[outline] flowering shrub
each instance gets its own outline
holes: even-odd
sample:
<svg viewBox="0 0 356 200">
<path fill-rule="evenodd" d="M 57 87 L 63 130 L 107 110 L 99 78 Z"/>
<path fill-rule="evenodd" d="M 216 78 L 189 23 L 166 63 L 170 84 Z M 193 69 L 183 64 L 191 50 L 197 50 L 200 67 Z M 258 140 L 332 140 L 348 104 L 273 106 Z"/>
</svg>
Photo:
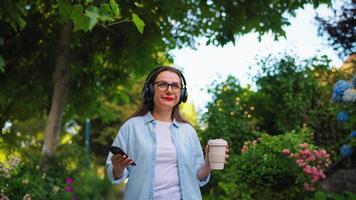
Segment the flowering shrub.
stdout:
<svg viewBox="0 0 356 200">
<path fill-rule="evenodd" d="M 343 96 L 345 91 L 353 88 L 352 84 L 349 82 L 344 80 L 340 80 L 336 82 L 333 89 L 333 93 L 332 97 L 333 101 L 338 102 L 342 102 L 343 100 Z"/>
<path fill-rule="evenodd" d="M 349 89 L 345 91 L 343 96 L 342 98 L 343 102 L 356 102 L 356 89 Z"/>
<path fill-rule="evenodd" d="M 60 148 L 55 161 L 45 170 L 41 165 L 41 155 L 33 154 L 31 158 L 22 157 L 22 159 L 14 156 L 10 157 L 7 161 L 0 163 L 0 194 L 4 194 L 10 199 L 24 199 L 24 197 L 35 199 L 54 199 L 58 200 L 93 199 L 98 199 L 106 197 L 109 194 L 112 187 L 111 183 L 103 177 L 99 177 L 97 169 L 92 167 L 86 166 L 86 161 L 83 157 L 83 150 L 74 145 L 65 146 L 65 152 L 61 154 L 61 146 Z"/>
<path fill-rule="evenodd" d="M 257 143 L 260 139 L 259 137 L 257 140 L 249 141 L 244 142 L 243 147 L 241 149 L 241 153 L 245 153 L 250 147 L 254 147 L 258 144 Z"/>
<path fill-rule="evenodd" d="M 323 170 L 331 164 L 330 156 L 324 149 L 316 150 L 311 150 L 306 142 L 301 144 L 299 144 L 300 150 L 295 153 L 291 153 L 290 149 L 285 149 L 281 152 L 285 155 L 291 158 L 295 159 L 295 163 L 303 170 L 305 176 L 309 177 L 308 178 L 304 184 L 304 189 L 307 191 L 313 191 L 316 189 L 316 185 L 318 182 L 326 177 Z"/>
<path fill-rule="evenodd" d="M 347 145 L 344 144 L 340 149 L 340 153 L 342 156 L 347 157 L 351 156 L 353 152 L 353 148 L 351 146 Z"/>
<path fill-rule="evenodd" d="M 341 122 L 345 122 L 348 121 L 349 117 L 348 113 L 345 111 L 341 111 L 343 112 L 339 112 L 337 116 L 337 120 Z"/>
<path fill-rule="evenodd" d="M 334 102 L 343 103 L 356 103 L 356 75 L 354 75 L 352 80 L 349 82 L 344 80 L 340 80 L 336 82 L 333 89 L 333 93 L 332 98 Z M 355 130 L 351 132 L 350 136 L 347 140 L 346 138 L 345 144 L 340 147 L 340 155 L 344 157 L 348 157 L 352 155 L 353 152 L 356 147 L 356 132 Z M 337 120 L 344 123 L 348 121 L 350 117 L 347 111 L 341 111 L 343 112 L 339 112 L 337 116 Z"/>
<path fill-rule="evenodd" d="M 239 199 L 304 199 L 314 192 L 305 192 L 304 183 L 310 179 L 296 163 L 294 158 L 288 157 L 280 153 L 286 148 L 294 153 L 300 150 L 299 143 L 316 143 L 322 145 L 328 152 L 334 156 L 339 148 L 341 138 L 345 136 L 346 125 L 356 124 L 356 119 L 351 115 L 355 110 L 350 104 L 341 106 L 330 101 L 324 101 L 332 96 L 334 80 L 345 79 L 346 75 L 341 71 L 330 68 L 330 61 L 327 57 L 317 58 L 301 63 L 295 57 L 281 55 L 284 57 L 271 57 L 261 60 L 258 64 L 261 68 L 257 76 L 253 77 L 257 87 L 257 91 L 241 87 L 237 79 L 229 76 L 226 80 L 215 82 L 209 89 L 213 99 L 206 107 L 208 111 L 203 115 L 204 129 L 199 132 L 199 136 L 203 144 L 211 138 L 223 137 L 228 140 L 231 148 L 229 160 L 224 171 L 212 171 L 213 175 L 208 185 L 202 188 L 203 199 L 212 200 L 218 199 L 222 200 Z M 305 137 L 299 132 L 280 136 L 293 130 L 298 130 L 306 126 L 315 132 L 313 142 L 307 133 Z M 344 110 L 348 112 L 349 118 L 346 124 L 336 123 L 337 110 Z M 265 132 L 271 135 L 280 135 L 271 137 L 266 136 L 262 137 L 260 132 Z M 340 87 L 336 91 L 341 94 Z M 261 136 L 261 140 L 253 140 Z"/>
<path fill-rule="evenodd" d="M 330 163 L 330 155 L 323 149 L 318 150 L 315 146 L 306 143 L 311 143 L 311 137 L 312 133 L 307 129 L 303 129 L 297 132 L 288 132 L 282 135 L 272 136 L 265 134 L 260 134 L 257 140 L 246 141 L 240 151 L 241 155 L 237 159 L 236 169 L 235 167 L 237 189 L 243 188 L 245 195 L 233 196 L 237 199 L 301 199 L 309 195 L 312 196 L 312 192 L 311 194 L 305 192 L 312 191 L 317 187 L 319 182 L 326 176 L 323 171 Z"/>
<path fill-rule="evenodd" d="M 40 167 L 36 158 L 31 158 L 31 160 L 21 159 L 12 157 L 7 161 L 1 164 L 2 167 L 0 175 L 0 186 L 1 190 L 0 193 L 7 195 L 11 199 L 25 199 L 25 196 L 28 200 L 31 196 L 32 199 L 66 199 L 65 194 L 63 190 L 63 183 L 60 176 L 57 176 L 55 171 L 51 169 L 45 172 Z M 58 171 L 61 169 L 56 167 Z"/>
</svg>

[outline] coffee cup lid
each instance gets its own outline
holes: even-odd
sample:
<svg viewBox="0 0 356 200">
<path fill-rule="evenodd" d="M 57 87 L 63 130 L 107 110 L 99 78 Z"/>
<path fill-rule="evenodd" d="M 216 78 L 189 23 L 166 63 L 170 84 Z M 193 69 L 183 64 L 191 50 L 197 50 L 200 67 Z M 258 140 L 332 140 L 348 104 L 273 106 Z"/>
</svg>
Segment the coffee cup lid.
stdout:
<svg viewBox="0 0 356 200">
<path fill-rule="evenodd" d="M 224 139 L 218 138 L 220 139 L 211 139 L 208 141 L 208 145 L 219 145 L 226 146 L 228 144 L 227 141 L 224 140 Z"/>
</svg>

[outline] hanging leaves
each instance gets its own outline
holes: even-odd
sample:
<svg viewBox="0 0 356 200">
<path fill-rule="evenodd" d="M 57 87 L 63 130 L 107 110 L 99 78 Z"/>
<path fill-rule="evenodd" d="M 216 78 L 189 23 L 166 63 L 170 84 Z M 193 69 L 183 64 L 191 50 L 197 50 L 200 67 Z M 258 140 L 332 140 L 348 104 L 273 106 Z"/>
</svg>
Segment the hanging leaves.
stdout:
<svg viewBox="0 0 356 200">
<path fill-rule="evenodd" d="M 143 20 L 140 19 L 139 16 L 134 13 L 132 15 L 132 20 L 140 33 L 141 33 L 142 35 L 143 31 L 145 25 L 143 21 Z"/>
<path fill-rule="evenodd" d="M 110 0 L 110 6 L 113 12 L 114 16 L 115 19 L 116 17 L 116 19 L 120 17 L 120 13 L 119 6 L 116 2 L 115 0 Z"/>
<path fill-rule="evenodd" d="M 58 6 L 60 15 L 64 21 L 71 19 L 74 24 L 74 31 L 80 31 L 80 30 L 85 32 L 90 31 L 94 28 L 96 24 L 101 23 L 105 26 L 106 25 L 113 25 L 112 22 L 115 24 L 123 22 L 133 21 L 139 32 L 142 33 L 145 25 L 142 19 L 140 19 L 138 15 L 134 13 L 132 15 L 132 20 L 124 19 L 118 22 L 114 22 L 122 18 L 120 14 L 119 4 L 114 0 L 112 0 L 108 3 L 103 3 L 98 6 L 91 5 L 85 9 L 82 4 L 76 4 L 72 6 L 67 0 L 58 0 Z M 93 1 L 86 1 L 85 5 L 93 3 Z"/>
<path fill-rule="evenodd" d="M 101 21 L 106 22 L 112 22 L 116 20 L 113 17 L 112 9 L 111 8 L 109 4 L 106 3 L 101 5 L 98 11 L 100 13 L 98 13 L 100 17 L 99 18 Z"/>
<path fill-rule="evenodd" d="M 74 31 L 82 30 L 86 32 L 86 31 L 90 30 L 90 19 L 88 16 L 83 14 L 83 10 L 84 10 L 82 5 L 78 4 L 74 6 L 70 17 L 73 21 L 74 25 Z"/>
<path fill-rule="evenodd" d="M 71 15 L 72 5 L 66 0 L 58 0 L 58 3 L 59 13 L 63 20 L 65 21 L 69 19 Z"/>
<path fill-rule="evenodd" d="M 99 19 L 100 15 L 98 13 L 98 8 L 94 6 L 91 7 L 86 10 L 86 16 L 90 17 L 89 18 L 89 30 L 92 30 L 93 28 L 97 23 Z"/>
</svg>

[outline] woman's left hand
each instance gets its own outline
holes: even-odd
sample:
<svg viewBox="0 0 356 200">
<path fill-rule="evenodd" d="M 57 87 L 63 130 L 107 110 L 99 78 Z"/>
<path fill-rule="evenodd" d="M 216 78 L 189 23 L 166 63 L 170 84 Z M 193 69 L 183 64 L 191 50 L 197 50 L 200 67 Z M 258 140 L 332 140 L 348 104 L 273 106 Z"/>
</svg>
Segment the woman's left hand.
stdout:
<svg viewBox="0 0 356 200">
<path fill-rule="evenodd" d="M 205 151 L 205 163 L 208 164 L 209 164 L 209 153 L 208 155 L 209 151 L 209 146 L 210 145 L 206 144 Z M 229 145 L 226 146 L 225 155 L 225 164 L 227 164 L 229 156 Z"/>
<path fill-rule="evenodd" d="M 210 168 L 209 157 L 209 147 L 210 146 L 206 145 L 205 150 L 205 155 L 204 164 L 198 171 L 198 175 L 199 180 L 203 180 L 210 172 L 212 169 Z M 225 152 L 225 164 L 227 164 L 227 161 L 229 157 L 229 147 L 227 144 Z"/>
<path fill-rule="evenodd" d="M 225 163 L 226 165 L 229 157 L 229 145 L 226 146 L 225 157 Z"/>
</svg>

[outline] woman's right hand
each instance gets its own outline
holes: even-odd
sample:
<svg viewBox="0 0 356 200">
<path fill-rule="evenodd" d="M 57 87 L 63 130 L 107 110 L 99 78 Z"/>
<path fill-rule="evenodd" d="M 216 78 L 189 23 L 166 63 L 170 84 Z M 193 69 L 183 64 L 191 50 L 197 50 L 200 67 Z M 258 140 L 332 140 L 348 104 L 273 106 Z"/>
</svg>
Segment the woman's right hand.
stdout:
<svg viewBox="0 0 356 200">
<path fill-rule="evenodd" d="M 125 168 L 129 166 L 129 165 L 133 163 L 133 162 L 130 158 L 120 154 L 115 154 L 117 155 L 113 155 L 111 159 L 113 167 L 113 171 L 114 179 L 119 179 L 123 174 Z"/>
</svg>

